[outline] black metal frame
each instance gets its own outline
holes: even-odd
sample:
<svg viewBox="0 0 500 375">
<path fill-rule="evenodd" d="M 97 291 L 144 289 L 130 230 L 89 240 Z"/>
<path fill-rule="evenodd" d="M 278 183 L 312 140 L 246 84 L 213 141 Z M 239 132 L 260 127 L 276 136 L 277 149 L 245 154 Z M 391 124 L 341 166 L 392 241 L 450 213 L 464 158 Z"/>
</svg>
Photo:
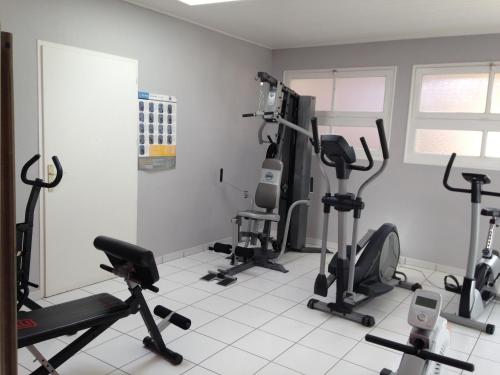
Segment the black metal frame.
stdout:
<svg viewBox="0 0 500 375">
<path fill-rule="evenodd" d="M 42 307 L 29 297 L 29 286 L 38 288 L 37 284 L 30 282 L 29 278 L 30 272 L 32 241 L 34 220 L 34 214 L 40 193 L 42 188 L 53 188 L 57 186 L 61 180 L 63 175 L 63 170 L 57 156 L 53 156 L 52 159 L 56 168 L 57 172 L 56 178 L 50 183 L 43 181 L 40 177 L 33 180 L 27 179 L 27 174 L 30 167 L 40 158 L 39 153 L 30 159 L 22 168 L 21 177 L 22 181 L 26 184 L 32 186 L 29 198 L 26 206 L 24 222 L 16 224 L 16 240 L 17 262 L 17 308 L 18 312 L 24 305 L 32 310 L 39 309 Z"/>
</svg>

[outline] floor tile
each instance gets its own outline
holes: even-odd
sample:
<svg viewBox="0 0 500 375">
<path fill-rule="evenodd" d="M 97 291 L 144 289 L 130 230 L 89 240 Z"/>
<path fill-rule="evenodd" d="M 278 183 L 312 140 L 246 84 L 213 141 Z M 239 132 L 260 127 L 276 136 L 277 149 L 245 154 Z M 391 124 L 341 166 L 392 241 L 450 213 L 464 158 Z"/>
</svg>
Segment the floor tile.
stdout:
<svg viewBox="0 0 500 375">
<path fill-rule="evenodd" d="M 163 277 L 172 275 L 181 271 L 181 269 L 176 267 L 174 267 L 168 263 L 162 263 L 164 264 L 159 264 L 157 267 L 160 277 Z"/>
<path fill-rule="evenodd" d="M 256 375 L 298 375 L 301 374 L 297 372 L 283 366 L 274 363 L 270 363 L 258 372 L 257 371 Z"/>
<path fill-rule="evenodd" d="M 92 348 L 121 335 L 122 333 L 118 331 L 111 328 L 109 328 L 89 343 L 83 350 L 87 350 Z M 73 342 L 77 338 L 84 334 L 87 330 L 83 330 L 74 335 L 68 335 L 60 337 L 57 339 L 67 344 Z"/>
<path fill-rule="evenodd" d="M 278 357 L 274 362 L 282 365 L 288 368 L 296 370 L 305 375 L 316 375 L 325 373 L 337 363 L 339 359 L 335 357 L 322 353 L 298 344 L 296 344 Z"/>
<path fill-rule="evenodd" d="M 316 327 L 320 325 L 330 318 L 332 315 L 328 313 L 322 311 L 310 309 L 305 305 L 301 304 L 297 304 L 297 305 L 288 310 L 283 313 L 283 316 L 294 319 L 299 321 Z"/>
<path fill-rule="evenodd" d="M 279 288 L 282 284 L 272 281 L 258 277 L 254 277 L 254 278 L 248 280 L 240 283 L 239 285 L 253 289 L 254 289 L 261 292 L 267 293 L 274 289 Z"/>
<path fill-rule="evenodd" d="M 163 358 L 155 354 L 148 354 L 130 363 L 122 368 L 127 374 L 136 375 L 178 375 L 182 374 L 194 366 L 193 364 L 186 360 L 185 360 L 179 365 L 173 365 Z"/>
<path fill-rule="evenodd" d="M 24 367 L 20 365 L 18 365 L 17 375 L 29 375 L 30 373 L 30 371 Z"/>
<path fill-rule="evenodd" d="M 302 289 L 294 287 L 287 285 L 281 287 L 271 291 L 270 294 L 297 302 L 298 303 L 303 301 L 313 296 L 312 291 L 306 291 Z"/>
<path fill-rule="evenodd" d="M 175 260 L 167 262 L 168 265 L 182 269 L 187 269 L 187 270 L 192 267 L 195 267 L 201 264 L 203 262 L 200 262 L 191 258 L 183 257 L 184 258 L 179 258 Z"/>
<path fill-rule="evenodd" d="M 118 292 L 127 289 L 127 285 L 123 281 L 119 281 L 114 279 L 109 280 L 94 284 L 82 288 L 82 290 L 88 292 L 92 294 L 106 293 L 113 294 L 114 292 Z"/>
<path fill-rule="evenodd" d="M 80 352 L 74 356 L 60 367 L 57 369 L 60 374 L 82 375 L 86 375 L 90 374 L 95 375 L 103 375 L 108 374 L 114 370 L 115 368 L 85 353 Z"/>
<path fill-rule="evenodd" d="M 141 341 L 126 335 L 122 335 L 118 337 L 86 351 L 89 354 L 115 367 L 119 368 L 149 353 L 150 353 L 143 345 Z"/>
<path fill-rule="evenodd" d="M 190 287 L 191 286 L 186 286 L 168 293 L 164 294 L 165 297 L 184 303 L 190 305 L 199 301 L 206 298 L 211 296 L 211 294 L 202 290 Z"/>
<path fill-rule="evenodd" d="M 341 360 L 334 366 L 332 370 L 331 370 L 325 375 L 378 375 L 379 373 L 351 363 L 343 360 Z"/>
<path fill-rule="evenodd" d="M 265 293 L 260 291 L 239 285 L 237 285 L 226 289 L 218 293 L 218 295 L 224 297 L 229 298 L 242 303 L 247 303 L 263 295 Z"/>
<path fill-rule="evenodd" d="M 259 330 L 255 330 L 233 344 L 233 346 L 269 360 L 272 360 L 289 348 L 295 343 L 281 338 L 269 333 Z"/>
<path fill-rule="evenodd" d="M 279 297 L 268 294 L 264 295 L 249 302 L 250 305 L 261 308 L 268 311 L 278 314 L 280 314 L 288 310 L 297 304 L 296 302 Z"/>
<path fill-rule="evenodd" d="M 138 314 L 131 315 L 125 318 L 119 320 L 115 323 L 112 326 L 112 328 L 122 333 L 126 333 L 131 331 L 142 326 L 144 326 L 144 322 L 140 313 L 136 313 Z"/>
<path fill-rule="evenodd" d="M 182 283 L 174 281 L 170 279 L 161 278 L 156 284 L 155 282 L 155 286 L 159 288 L 159 293 L 156 294 L 158 295 L 163 295 L 167 293 L 171 292 L 184 286 Z"/>
<path fill-rule="evenodd" d="M 191 330 L 195 330 L 201 326 L 219 317 L 217 315 L 204 310 L 199 309 L 192 306 L 188 306 L 178 311 L 178 312 L 191 320 Z"/>
<path fill-rule="evenodd" d="M 93 294 L 85 291 L 86 290 L 81 289 L 77 289 L 71 291 L 45 298 L 47 301 L 53 304 L 59 304 L 90 296 Z"/>
<path fill-rule="evenodd" d="M 500 345 L 492 342 L 481 339 L 479 339 L 476 344 L 472 351 L 472 355 L 478 357 L 489 360 L 495 362 L 500 363 L 500 359 L 499 355 L 500 351 Z M 454 347 L 452 348 L 456 350 L 463 351 L 461 348 Z"/>
<path fill-rule="evenodd" d="M 295 279 L 288 283 L 287 284 L 287 285 L 299 288 L 309 292 L 313 290 L 314 290 L 314 281 L 311 281 L 311 279 L 307 277 L 301 276 L 300 277 Z"/>
<path fill-rule="evenodd" d="M 180 272 L 176 273 L 172 275 L 165 276 L 164 279 L 170 280 L 175 282 L 178 283 L 186 285 L 191 284 L 199 280 L 201 276 L 197 273 L 192 272 L 189 270 L 183 270 Z"/>
<path fill-rule="evenodd" d="M 299 341 L 299 344 L 336 357 L 341 358 L 351 350 L 358 342 L 358 341 L 336 333 L 321 329 L 316 329 Z"/>
<path fill-rule="evenodd" d="M 183 375 L 217 375 L 217 374 L 200 366 L 196 366 L 184 373 Z"/>
<path fill-rule="evenodd" d="M 236 348 L 231 347 L 227 347 L 202 363 L 203 367 L 213 371 L 221 375 L 250 375 L 255 373 L 266 365 L 268 361 Z"/>
<path fill-rule="evenodd" d="M 389 316 L 377 325 L 380 326 L 378 327 L 400 334 L 409 336 L 412 328 L 408 323 L 406 318 L 395 316 Z"/>
<path fill-rule="evenodd" d="M 193 304 L 193 306 L 219 315 L 223 315 L 228 313 L 233 310 L 241 306 L 241 303 L 233 300 L 216 295 L 212 295 L 212 296 L 200 301 Z"/>
<path fill-rule="evenodd" d="M 320 328 L 333 332 L 338 333 L 357 340 L 363 340 L 365 335 L 370 332 L 373 328 L 361 326 L 363 325 L 335 316 L 333 316 L 320 326 Z"/>
<path fill-rule="evenodd" d="M 255 328 L 259 327 L 265 323 L 276 317 L 276 314 L 248 305 L 244 305 L 234 310 L 224 316 L 230 319 L 247 325 Z"/>
<path fill-rule="evenodd" d="M 384 368 L 386 368 L 394 370 L 398 368 L 401 359 L 401 355 L 388 350 L 373 346 L 363 342 L 360 343 L 343 358 L 345 360 L 375 371 L 379 372 Z"/>
<path fill-rule="evenodd" d="M 279 316 L 267 323 L 262 326 L 261 329 L 267 332 L 278 336 L 291 341 L 296 342 L 305 336 L 314 329 L 314 327 L 304 323 L 295 320 L 280 316 Z"/>
<path fill-rule="evenodd" d="M 197 332 L 213 338 L 228 344 L 232 343 L 251 332 L 254 329 L 248 326 L 223 317 L 222 317 L 204 325 L 197 329 Z"/>
<path fill-rule="evenodd" d="M 451 349 L 466 353 L 471 353 L 473 349 L 475 350 L 474 346 L 476 346 L 476 349 L 478 345 L 481 346 L 480 343 L 483 340 L 479 340 L 478 344 L 476 345 L 477 339 L 470 336 L 466 335 L 456 332 L 451 332 L 450 339 L 450 347 Z M 487 345 L 491 347 L 496 346 L 497 350 L 500 350 L 500 344 L 494 344 L 490 342 L 486 341 Z M 499 351 L 496 351 L 498 356 Z"/>
<path fill-rule="evenodd" d="M 500 374 L 500 363 L 472 355 L 468 361 L 474 364 L 475 370 L 472 374 L 479 375 L 487 375 Z M 463 374 L 470 374 L 470 372 L 465 372 L 464 370 Z"/>
<path fill-rule="evenodd" d="M 221 292 L 228 289 L 228 287 L 217 284 L 217 281 L 213 280 L 211 281 L 199 280 L 189 285 L 194 288 L 195 288 L 214 294 Z"/>
<path fill-rule="evenodd" d="M 50 359 L 54 355 L 64 348 L 66 344 L 56 339 L 43 342 L 36 345 L 35 346 L 46 358 Z M 24 367 L 32 371 L 41 366 L 38 362 L 34 362 L 34 358 L 27 348 L 22 348 L 18 350 L 18 363 Z"/>
<path fill-rule="evenodd" d="M 189 333 L 170 343 L 168 348 L 183 355 L 187 360 L 196 364 L 199 364 L 206 359 L 224 348 L 226 344 L 196 332 L 189 332 Z"/>
</svg>

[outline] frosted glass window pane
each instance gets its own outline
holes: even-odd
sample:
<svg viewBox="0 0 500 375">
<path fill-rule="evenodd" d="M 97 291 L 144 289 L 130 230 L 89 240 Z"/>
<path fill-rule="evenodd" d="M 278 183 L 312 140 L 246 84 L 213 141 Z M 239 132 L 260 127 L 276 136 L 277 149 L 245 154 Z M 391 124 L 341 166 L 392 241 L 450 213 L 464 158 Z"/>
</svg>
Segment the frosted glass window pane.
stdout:
<svg viewBox="0 0 500 375">
<path fill-rule="evenodd" d="M 332 134 L 332 130 L 330 126 L 320 126 L 322 125 L 318 126 L 318 132 L 319 136 L 324 135 Z"/>
<path fill-rule="evenodd" d="M 292 79 L 290 83 L 290 88 L 298 93 L 298 94 L 306 96 L 312 96 L 316 97 L 316 111 L 332 111 L 333 83 L 333 78 L 322 78 L 320 79 Z"/>
<path fill-rule="evenodd" d="M 377 130 L 374 126 L 364 127 L 338 127 L 336 125 L 333 129 L 333 134 L 343 136 L 347 142 L 357 149 L 362 149 L 362 145 L 360 141 L 360 137 L 365 137 L 368 145 L 371 151 L 380 149 L 380 144 Z M 362 150 L 360 155 L 358 151 L 359 157 L 364 157 L 364 153 Z"/>
<path fill-rule="evenodd" d="M 446 155 L 453 153 L 465 156 L 480 156 L 482 139 L 482 132 L 478 131 L 454 130 L 426 129 L 417 129 L 415 143 L 415 151 L 419 153 L 429 154 Z"/>
<path fill-rule="evenodd" d="M 445 113 L 484 113 L 486 105 L 489 76 L 487 73 L 468 73 L 463 74 L 427 75 L 423 76 L 422 83 L 420 103 L 420 111 L 434 113 L 438 112 Z"/>
<path fill-rule="evenodd" d="M 485 155 L 488 157 L 493 157 L 500 158 L 500 132 L 488 132 L 487 137 Z"/>
<path fill-rule="evenodd" d="M 491 113 L 500 113 L 500 75 L 498 72 L 494 77 L 493 89 L 492 96 Z"/>
<path fill-rule="evenodd" d="M 385 77 L 357 77 L 355 78 L 337 78 L 335 82 L 334 107 L 334 111 L 353 112 L 384 112 L 385 86 Z"/>
</svg>

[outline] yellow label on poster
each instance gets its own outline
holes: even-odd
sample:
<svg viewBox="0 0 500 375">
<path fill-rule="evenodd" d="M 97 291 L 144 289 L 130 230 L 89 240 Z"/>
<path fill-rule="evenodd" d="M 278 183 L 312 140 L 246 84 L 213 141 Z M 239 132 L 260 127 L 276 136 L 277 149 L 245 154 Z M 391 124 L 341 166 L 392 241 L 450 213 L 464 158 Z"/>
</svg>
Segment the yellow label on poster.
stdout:
<svg viewBox="0 0 500 375">
<path fill-rule="evenodd" d="M 149 148 L 149 156 L 155 157 L 172 156 L 176 156 L 176 146 L 174 145 L 150 145 Z"/>
</svg>

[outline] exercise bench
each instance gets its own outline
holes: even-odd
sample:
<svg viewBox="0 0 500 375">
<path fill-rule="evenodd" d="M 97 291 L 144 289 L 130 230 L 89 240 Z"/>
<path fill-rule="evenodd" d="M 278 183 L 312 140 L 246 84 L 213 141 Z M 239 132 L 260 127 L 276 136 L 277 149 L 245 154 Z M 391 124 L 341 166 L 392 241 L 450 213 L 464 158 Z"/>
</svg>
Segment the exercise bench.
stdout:
<svg viewBox="0 0 500 375">
<path fill-rule="evenodd" d="M 57 375 L 56 369 L 76 354 L 93 340 L 119 320 L 139 312 L 149 332 L 149 336 L 144 338 L 143 343 L 145 347 L 161 356 L 174 365 L 180 364 L 184 359 L 181 355 L 167 348 L 160 333 L 171 323 L 185 330 L 189 329 L 192 321 L 160 305 L 155 307 L 154 314 L 163 319 L 157 325 L 143 295 L 142 291 L 146 289 L 156 293 L 160 290 L 153 284 L 160 280 L 153 253 L 137 246 L 118 240 L 103 236 L 99 236 L 94 241 L 94 246 L 105 253 L 112 266 L 101 265 L 101 268 L 123 278 L 127 284 L 131 295 L 127 300 L 123 301 L 109 294 L 103 293 L 56 305 L 31 311 L 18 311 L 18 348 L 26 347 L 40 363 L 40 367 L 30 374 L 35 375 L 48 374 Z M 81 336 L 77 338 L 58 353 L 48 360 L 36 349 L 35 344 L 66 335 L 70 335 L 82 330 L 87 330 Z"/>
</svg>

